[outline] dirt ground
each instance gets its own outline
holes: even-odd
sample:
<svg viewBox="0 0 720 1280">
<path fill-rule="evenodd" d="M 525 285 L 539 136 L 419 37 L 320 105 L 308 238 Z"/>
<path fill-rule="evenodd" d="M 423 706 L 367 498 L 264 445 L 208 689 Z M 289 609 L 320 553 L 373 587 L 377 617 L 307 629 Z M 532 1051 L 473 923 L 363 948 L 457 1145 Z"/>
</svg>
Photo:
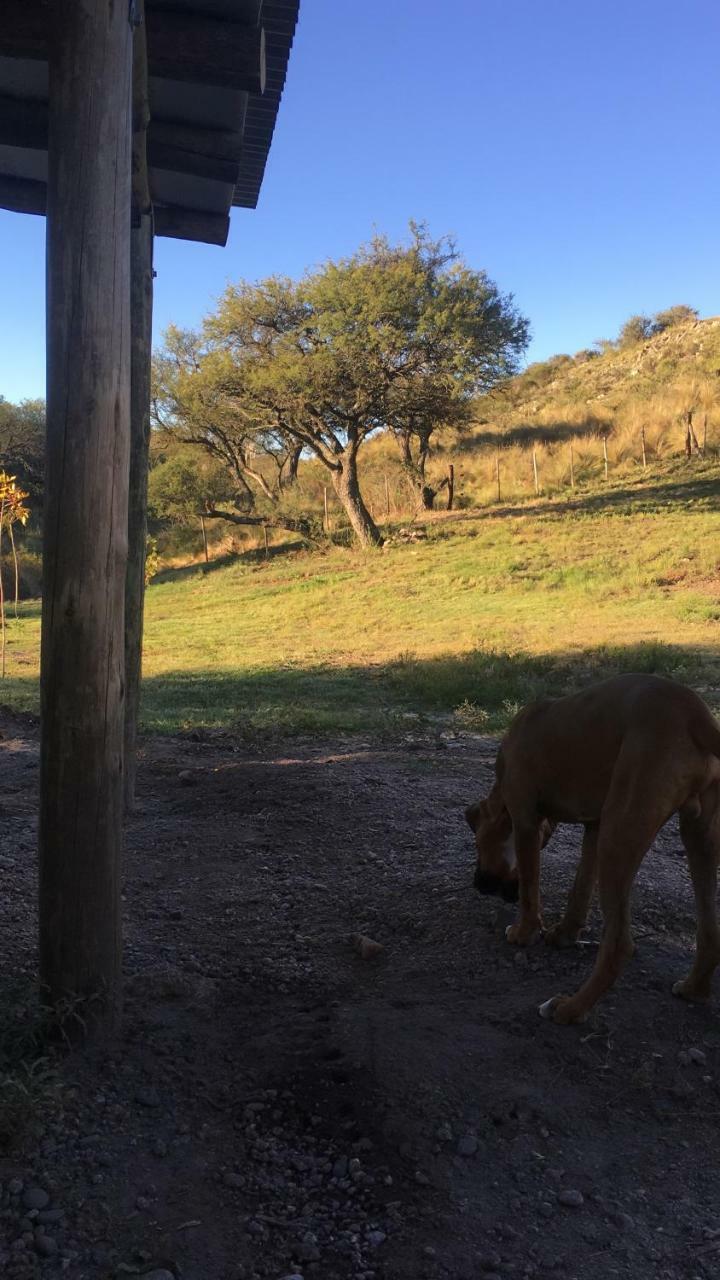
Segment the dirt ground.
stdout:
<svg viewBox="0 0 720 1280">
<path fill-rule="evenodd" d="M 636 956 L 618 987 L 583 1028 L 560 1029 L 538 1018 L 538 1003 L 579 983 L 593 957 L 599 922 L 593 917 L 589 942 L 562 954 L 539 945 L 520 954 L 503 941 L 512 908 L 474 894 L 472 841 L 461 812 L 489 783 L 495 745 L 488 739 L 450 737 L 385 746 L 366 742 L 298 743 L 257 755 L 226 734 L 149 740 L 142 753 L 138 811 L 129 824 L 124 888 L 126 1011 L 122 1041 L 106 1052 L 44 1059 L 27 1075 L 27 1126 L 0 1160 L 0 1273 L 13 1280 L 58 1274 L 89 1280 L 144 1274 L 158 1280 L 281 1280 L 425 1280 L 507 1276 L 589 1280 L 615 1276 L 673 1278 L 716 1276 L 720 1258 L 720 1029 L 716 1005 L 698 1010 L 672 998 L 669 986 L 690 967 L 694 917 L 688 874 L 674 826 L 665 829 L 641 871 L 635 898 Z M 0 714 L 0 1005 L 6 1011 L 35 970 L 37 729 L 32 722 Z M 557 918 L 577 854 L 580 831 L 564 827 L 544 854 L 546 919 Z M 383 944 L 380 956 L 363 961 L 349 940 L 358 931 Z M 0 1110 L 11 1079 L 0 1074 Z"/>
</svg>

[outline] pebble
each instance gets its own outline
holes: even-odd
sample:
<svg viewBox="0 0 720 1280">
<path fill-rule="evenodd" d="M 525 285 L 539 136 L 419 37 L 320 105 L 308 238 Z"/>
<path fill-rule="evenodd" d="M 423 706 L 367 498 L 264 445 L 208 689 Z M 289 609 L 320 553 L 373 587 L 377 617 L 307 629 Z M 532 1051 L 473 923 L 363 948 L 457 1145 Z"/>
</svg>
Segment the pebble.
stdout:
<svg viewBox="0 0 720 1280">
<path fill-rule="evenodd" d="M 581 1192 L 576 1189 L 569 1188 L 563 1190 L 558 1193 L 558 1202 L 565 1207 L 576 1208 L 582 1207 L 584 1203 L 584 1198 Z"/>
<path fill-rule="evenodd" d="M 707 1061 L 707 1056 L 703 1051 L 694 1047 L 692 1047 L 687 1050 L 688 1059 L 698 1065 L 705 1065 Z"/>
<path fill-rule="evenodd" d="M 374 1230 L 369 1232 L 366 1238 L 368 1246 L 373 1249 L 379 1248 L 385 1241 L 387 1237 L 385 1233 L 379 1230 Z"/>
<path fill-rule="evenodd" d="M 160 1097 L 157 1089 L 151 1086 L 139 1086 L 135 1091 L 135 1100 L 141 1105 L 150 1108 L 154 1108 L 160 1106 Z"/>
<path fill-rule="evenodd" d="M 58 1250 L 57 1242 L 53 1238 L 38 1231 L 35 1236 L 35 1249 L 41 1256 L 49 1258 L 55 1256 Z"/>
<path fill-rule="evenodd" d="M 27 1210 L 41 1210 L 46 1209 L 50 1202 L 50 1197 L 46 1191 L 38 1187 L 30 1187 L 23 1193 L 22 1200 L 23 1207 Z"/>
<path fill-rule="evenodd" d="M 457 1151 L 460 1156 L 470 1157 L 476 1154 L 478 1149 L 478 1139 L 473 1135 L 468 1134 L 461 1137 L 458 1142 L 457 1147 Z"/>
<path fill-rule="evenodd" d="M 166 1269 L 160 1269 L 144 1274 L 143 1280 L 176 1280 L 175 1275 Z"/>
<path fill-rule="evenodd" d="M 12 1196 L 20 1195 L 23 1189 L 24 1183 L 22 1179 L 14 1178 L 8 1182 L 7 1187 L 8 1193 Z"/>
</svg>

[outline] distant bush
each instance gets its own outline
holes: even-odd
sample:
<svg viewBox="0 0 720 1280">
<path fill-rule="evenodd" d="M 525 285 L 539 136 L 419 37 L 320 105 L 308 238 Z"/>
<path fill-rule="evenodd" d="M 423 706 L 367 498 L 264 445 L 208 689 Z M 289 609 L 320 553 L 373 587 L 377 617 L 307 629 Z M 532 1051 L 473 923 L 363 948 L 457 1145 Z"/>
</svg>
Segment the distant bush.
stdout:
<svg viewBox="0 0 720 1280">
<path fill-rule="evenodd" d="M 658 312 L 653 316 L 653 331 L 658 334 L 669 328 L 691 321 L 699 319 L 699 313 L 697 309 L 684 304 L 679 304 Z"/>
<path fill-rule="evenodd" d="M 618 345 L 623 348 L 637 344 L 651 338 L 655 330 L 653 319 L 643 314 L 637 314 L 630 317 L 621 327 L 618 337 Z"/>
</svg>

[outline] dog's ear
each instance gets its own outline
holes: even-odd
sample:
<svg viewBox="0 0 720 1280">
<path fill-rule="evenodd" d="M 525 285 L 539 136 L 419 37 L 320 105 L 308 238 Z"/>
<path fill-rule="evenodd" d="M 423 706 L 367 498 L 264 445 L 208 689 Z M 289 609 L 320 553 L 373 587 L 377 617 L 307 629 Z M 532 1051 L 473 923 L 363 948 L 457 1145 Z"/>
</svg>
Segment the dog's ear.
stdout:
<svg viewBox="0 0 720 1280">
<path fill-rule="evenodd" d="M 473 831 L 476 831 L 479 820 L 486 808 L 486 803 L 483 799 L 469 806 L 465 811 L 465 817 L 468 824 Z"/>
</svg>

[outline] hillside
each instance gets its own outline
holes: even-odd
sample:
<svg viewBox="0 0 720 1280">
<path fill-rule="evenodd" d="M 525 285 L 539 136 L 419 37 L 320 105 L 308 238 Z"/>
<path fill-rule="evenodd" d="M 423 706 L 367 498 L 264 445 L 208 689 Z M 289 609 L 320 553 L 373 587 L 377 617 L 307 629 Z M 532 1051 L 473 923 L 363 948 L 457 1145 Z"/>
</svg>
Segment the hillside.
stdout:
<svg viewBox="0 0 720 1280">
<path fill-rule="evenodd" d="M 478 420 L 509 414 L 531 418 L 541 414 L 544 418 L 569 406 L 579 407 L 604 417 L 642 407 L 656 396 L 712 397 L 711 383 L 720 373 L 720 316 L 675 325 L 641 342 L 620 346 L 607 345 L 605 350 L 586 349 L 573 356 L 557 355 L 547 361 L 533 364 L 499 391 L 478 402 Z"/>
<path fill-rule="evenodd" d="M 613 671 L 638 669 L 662 671 L 704 689 L 714 705 L 720 691 L 717 494 L 720 464 L 695 458 L 649 468 L 647 476 L 586 489 L 568 500 L 553 498 L 434 517 L 408 541 L 368 554 L 334 545 L 314 552 L 279 547 L 268 557 L 250 552 L 159 574 L 148 590 L 145 641 L 143 720 L 146 729 L 165 731 L 203 726 L 248 734 L 366 732 L 398 733 L 502 728 L 520 703 L 546 692 L 557 693 Z M 36 602 L 25 602 L 20 620 L 9 619 L 7 668 L 0 701 L 35 711 L 38 701 L 39 608 Z"/>
</svg>

